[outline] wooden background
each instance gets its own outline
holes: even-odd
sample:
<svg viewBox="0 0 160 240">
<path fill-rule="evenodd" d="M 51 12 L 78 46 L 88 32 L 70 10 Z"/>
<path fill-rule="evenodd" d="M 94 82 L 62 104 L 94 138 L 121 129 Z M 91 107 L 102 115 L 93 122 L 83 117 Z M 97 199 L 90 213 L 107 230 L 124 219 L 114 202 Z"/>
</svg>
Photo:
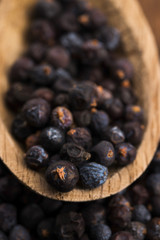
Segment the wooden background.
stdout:
<svg viewBox="0 0 160 240">
<path fill-rule="evenodd" d="M 157 42 L 158 44 L 159 50 L 160 52 L 160 0 L 139 0 L 149 21 L 153 31 L 156 37 Z"/>
</svg>

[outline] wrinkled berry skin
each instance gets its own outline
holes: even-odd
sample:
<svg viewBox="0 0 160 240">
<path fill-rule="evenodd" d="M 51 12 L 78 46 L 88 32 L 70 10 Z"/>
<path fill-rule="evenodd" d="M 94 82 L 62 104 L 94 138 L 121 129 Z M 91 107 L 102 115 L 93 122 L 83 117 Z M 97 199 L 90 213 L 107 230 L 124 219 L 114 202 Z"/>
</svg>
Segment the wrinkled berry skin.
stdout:
<svg viewBox="0 0 160 240">
<path fill-rule="evenodd" d="M 128 105 L 125 110 L 125 117 L 127 121 L 136 121 L 143 122 L 144 120 L 144 113 L 141 107 L 136 105 Z"/>
<path fill-rule="evenodd" d="M 97 144 L 97 145 L 93 147 L 91 151 L 92 159 L 94 161 L 107 167 L 113 164 L 113 163 L 115 159 L 115 150 L 113 146 L 110 142 L 104 141 L 102 141 Z"/>
<path fill-rule="evenodd" d="M 135 240 L 135 239 L 131 234 L 130 232 L 124 231 L 120 231 L 122 232 L 118 232 L 114 234 L 111 238 L 111 240 Z"/>
<path fill-rule="evenodd" d="M 86 127 L 90 124 L 91 120 L 91 115 L 90 111 L 86 110 L 82 111 L 74 111 L 73 114 L 74 120 L 76 124 L 80 127 Z"/>
<path fill-rule="evenodd" d="M 148 223 L 147 228 L 147 236 L 149 240 L 159 240 L 160 238 L 160 218 L 154 218 Z"/>
<path fill-rule="evenodd" d="M 87 150 L 90 149 L 90 148 L 92 144 L 92 138 L 90 132 L 85 128 L 74 128 L 70 130 L 67 133 L 67 142 L 74 143 L 79 145 L 83 147 Z"/>
<path fill-rule="evenodd" d="M 84 110 L 92 107 L 96 107 L 97 103 L 97 94 L 96 90 L 93 85 L 89 84 L 77 84 L 79 85 L 74 85 L 76 86 L 72 88 L 69 94 L 71 107 L 75 110 Z"/>
<path fill-rule="evenodd" d="M 108 169 L 104 166 L 101 165 L 94 162 L 89 163 L 85 164 L 80 167 L 79 168 L 80 177 L 80 181 L 83 187 L 87 189 L 92 189 L 98 187 L 106 182 L 108 175 Z"/>
<path fill-rule="evenodd" d="M 27 152 L 25 157 L 25 161 L 28 167 L 32 169 L 39 169 L 44 167 L 47 166 L 48 162 L 48 153 L 40 146 L 34 146 L 30 148 Z"/>
<path fill-rule="evenodd" d="M 48 102 L 41 98 L 34 98 L 36 99 L 32 99 L 26 102 L 24 106 L 23 105 L 22 113 L 27 121 L 29 125 L 33 126 L 34 127 L 39 128 L 45 126 L 49 119 L 50 113 L 50 104 L 49 106 Z"/>
<path fill-rule="evenodd" d="M 139 145 L 141 142 L 143 137 L 144 129 L 142 127 L 140 123 L 136 122 L 131 122 L 124 124 L 123 131 L 124 129 L 125 136 L 127 141 L 134 145 Z"/>
<path fill-rule="evenodd" d="M 129 164 L 133 162 L 135 160 L 136 154 L 136 148 L 132 145 L 129 143 L 119 143 L 121 144 L 117 144 L 116 149 L 116 158 L 117 162 L 120 166 L 124 166 Z"/>
<path fill-rule="evenodd" d="M 84 148 L 76 144 L 72 143 L 67 143 L 65 144 L 64 144 L 60 152 L 60 155 L 62 159 L 70 161 L 77 166 L 84 162 L 89 160 L 91 158 L 91 154 L 86 152 Z"/>
<path fill-rule="evenodd" d="M 108 137 L 109 141 L 110 141 L 114 144 L 118 144 L 124 142 L 125 138 L 123 131 L 118 127 L 116 126 L 109 129 Z"/>
<path fill-rule="evenodd" d="M 27 137 L 25 141 L 25 146 L 27 150 L 32 147 L 39 144 L 39 137 L 40 133 L 38 130 L 38 132 Z"/>
<path fill-rule="evenodd" d="M 69 109 L 68 109 L 65 107 L 59 107 L 61 106 L 54 108 L 51 114 L 51 124 L 54 126 L 63 130 L 65 130 L 69 128 L 70 128 L 73 123 L 73 118 L 72 114 Z"/>
<path fill-rule="evenodd" d="M 10 73 L 10 80 L 14 82 L 20 81 L 22 82 L 26 82 L 28 80 L 30 71 L 31 71 L 34 65 L 33 61 L 30 59 L 25 57 L 21 57 L 23 58 L 18 59 L 13 65 L 11 68 Z"/>
<path fill-rule="evenodd" d="M 5 204 L 0 204 L 0 229 L 5 232 L 9 232 L 12 228 L 13 227 L 16 225 L 17 219 L 17 211 L 14 205 L 8 204 L 3 203 Z"/>
<path fill-rule="evenodd" d="M 128 229 L 130 233 L 131 231 L 131 233 L 136 240 L 144 240 L 146 236 L 147 232 L 146 226 L 142 223 L 140 222 L 136 222 L 132 221 L 129 226 Z"/>
<path fill-rule="evenodd" d="M 125 79 L 132 79 L 134 75 L 134 71 L 133 66 L 130 61 L 129 61 L 126 59 L 120 59 L 116 60 L 113 64 L 111 68 L 112 70 L 113 76 L 116 80 L 121 81 Z"/>
<path fill-rule="evenodd" d="M 53 84 L 55 76 L 55 72 L 53 68 L 49 65 L 45 64 L 40 64 L 42 65 L 38 65 L 34 67 L 30 73 L 30 78 L 33 83 L 38 85 L 41 86 L 47 86 Z"/>
<path fill-rule="evenodd" d="M 119 117 L 122 117 L 124 109 L 124 107 L 121 101 L 119 100 L 121 99 L 116 98 L 113 98 L 105 100 L 103 104 L 102 103 L 102 108 L 106 111 L 111 118 L 111 119 L 115 119 L 114 120 L 121 118 Z"/>
<path fill-rule="evenodd" d="M 104 224 L 98 224 L 96 225 L 90 226 L 89 231 L 89 237 L 93 240 L 109 240 L 111 236 L 112 233 L 110 228 L 108 228 L 110 227 Z"/>
<path fill-rule="evenodd" d="M 31 237 L 28 231 L 27 230 L 27 229 L 20 225 L 16 225 L 12 230 L 10 233 L 9 238 L 11 240 L 31 240 Z"/>
<path fill-rule="evenodd" d="M 57 189 L 58 191 L 63 192 L 68 192 L 72 190 L 76 185 L 79 179 L 79 174 L 77 169 L 73 163 L 66 161 L 59 161 L 54 163 L 49 166 L 46 172 L 46 178 L 49 184 Z"/>
<path fill-rule="evenodd" d="M 55 152 L 56 152 L 61 148 L 64 143 L 65 139 L 64 133 L 59 129 L 54 127 L 50 127 L 46 128 L 41 132 L 40 137 L 40 142 L 43 147 L 50 152 L 54 153 Z"/>
</svg>

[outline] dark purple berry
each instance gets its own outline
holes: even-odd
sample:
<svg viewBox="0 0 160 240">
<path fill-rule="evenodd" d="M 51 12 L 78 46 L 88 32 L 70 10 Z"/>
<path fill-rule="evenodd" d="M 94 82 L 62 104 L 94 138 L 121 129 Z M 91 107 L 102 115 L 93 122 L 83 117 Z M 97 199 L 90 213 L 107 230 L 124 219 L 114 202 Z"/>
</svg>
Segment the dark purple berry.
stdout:
<svg viewBox="0 0 160 240">
<path fill-rule="evenodd" d="M 35 98 L 41 98 L 47 101 L 48 103 L 53 104 L 54 96 L 54 95 L 53 91 L 48 88 L 39 88 L 33 92 L 32 97 Z"/>
<path fill-rule="evenodd" d="M 116 28 L 110 27 L 107 26 L 107 27 L 102 28 L 102 30 L 100 30 L 100 34 L 98 36 L 100 40 L 101 41 L 102 41 L 107 50 L 113 51 L 114 50 L 119 46 L 120 40 L 120 33 Z"/>
<path fill-rule="evenodd" d="M 136 156 L 136 148 L 132 145 L 129 143 L 121 143 L 116 145 L 116 158 L 118 165 L 123 166 L 127 165 L 131 163 L 135 160 Z"/>
<path fill-rule="evenodd" d="M 79 167 L 80 179 L 80 181 L 83 187 L 87 189 L 92 189 L 98 187 L 106 182 L 108 175 L 108 169 L 104 166 L 101 165 L 94 162 L 90 162 L 92 163 L 87 163 Z"/>
<path fill-rule="evenodd" d="M 51 114 L 51 125 L 56 126 L 54 127 L 60 128 L 64 130 L 66 130 L 71 127 L 71 126 L 73 123 L 73 117 L 71 112 L 66 107 L 62 107 L 61 106 L 54 108 Z"/>
<path fill-rule="evenodd" d="M 77 34 L 73 32 L 71 32 L 65 35 L 62 35 L 62 38 L 61 36 L 60 41 L 63 47 L 67 48 L 72 54 L 76 54 L 80 49 L 83 43 L 83 42 L 80 36 Z"/>
<path fill-rule="evenodd" d="M 76 185 L 79 179 L 79 174 L 77 169 L 74 164 L 68 161 L 59 161 L 54 163 L 49 166 L 46 172 L 46 178 L 49 184 L 57 189 L 58 191 L 63 192 L 68 192 L 72 190 Z"/>
<path fill-rule="evenodd" d="M 58 20 L 57 25 L 58 30 L 64 32 L 77 32 L 79 29 L 79 25 L 77 20 L 74 14 L 73 13 L 68 11 L 67 13 L 67 11 L 61 15 Z"/>
<path fill-rule="evenodd" d="M 87 110 L 82 110 L 84 111 L 74 111 L 73 114 L 74 120 L 77 125 L 77 126 L 82 127 L 86 127 L 90 124 L 91 120 L 91 112 Z"/>
<path fill-rule="evenodd" d="M 50 108 L 50 104 L 49 106 L 48 102 L 41 98 L 34 98 L 36 99 L 32 99 L 28 101 L 27 101 L 23 107 L 22 112 L 24 115 L 24 116 L 28 123 L 29 124 L 34 127 L 39 128 L 45 126 L 49 119 L 51 109 Z"/>
<path fill-rule="evenodd" d="M 104 141 L 102 141 L 97 144 L 97 145 L 93 147 L 91 151 L 92 159 L 94 161 L 107 167 L 113 164 L 115 160 L 115 150 L 113 146 L 110 142 Z"/>
<path fill-rule="evenodd" d="M 134 145 L 137 145 L 141 143 L 143 136 L 144 130 L 144 126 L 142 125 L 138 122 L 128 122 L 130 123 L 125 123 L 123 128 L 125 135 L 127 141 Z"/>
<path fill-rule="evenodd" d="M 128 105 L 125 110 L 125 117 L 127 121 L 136 121 L 143 122 L 144 118 L 144 115 L 143 110 L 140 106 L 136 105 Z"/>
<path fill-rule="evenodd" d="M 145 223 L 151 220 L 151 215 L 148 209 L 143 205 L 138 205 L 134 206 L 134 208 L 132 214 L 132 218 L 135 222 L 136 221 L 140 222 Z"/>
<path fill-rule="evenodd" d="M 104 224 L 99 224 L 91 226 L 89 228 L 89 237 L 93 240 L 109 240 L 112 234 L 111 230 L 109 226 Z"/>
<path fill-rule="evenodd" d="M 119 127 L 115 126 L 109 129 L 109 133 L 107 134 L 109 139 L 109 141 L 110 141 L 114 144 L 116 144 L 123 143 L 125 139 L 125 136 L 123 132 Z"/>
<path fill-rule="evenodd" d="M 55 72 L 51 66 L 46 64 L 40 64 L 42 65 L 38 65 L 34 67 L 30 73 L 30 79 L 32 80 L 33 84 L 36 84 L 40 86 L 47 86 L 53 84 L 53 83 L 55 79 Z"/>
<path fill-rule="evenodd" d="M 69 53 L 68 53 L 66 49 L 60 46 L 56 46 L 48 50 L 47 56 L 46 58 L 48 63 L 49 63 L 55 67 L 56 68 L 65 68 L 69 65 L 70 59 Z"/>
<path fill-rule="evenodd" d="M 16 225 L 11 231 L 9 236 L 9 240 L 31 240 L 31 237 L 27 229 L 25 228 L 21 225 Z"/>
<path fill-rule="evenodd" d="M 133 222 L 135 221 L 131 222 L 128 228 L 129 231 L 133 236 L 136 240 L 144 240 L 146 236 L 147 232 L 147 228 L 146 227 L 143 223 L 139 222 Z"/>
<path fill-rule="evenodd" d="M 147 236 L 149 240 L 159 240 L 160 238 L 160 218 L 153 218 L 149 223 L 147 226 Z"/>
<path fill-rule="evenodd" d="M 28 167 L 32 169 L 39 169 L 47 166 L 48 162 L 48 153 L 40 146 L 34 146 L 30 148 L 26 153 L 25 157 L 25 161 Z"/>
<path fill-rule="evenodd" d="M 40 239 L 44 240 L 48 240 L 52 238 L 54 238 L 54 231 L 55 231 L 54 227 L 55 223 L 55 219 L 53 218 L 48 218 L 43 220 L 38 224 L 37 229 L 37 233 Z"/>
<path fill-rule="evenodd" d="M 121 231 L 116 233 L 111 237 L 111 239 L 109 240 L 135 240 L 135 239 L 131 234 L 130 232 L 125 231 Z"/>
<path fill-rule="evenodd" d="M 91 154 L 87 152 L 86 152 L 84 148 L 76 144 L 72 143 L 68 143 L 64 144 L 60 152 L 60 155 L 62 159 L 70 161 L 77 166 L 84 162 L 89 160 L 91 158 Z"/>
<path fill-rule="evenodd" d="M 83 147 L 88 150 L 92 145 L 92 138 L 90 133 L 86 128 L 82 128 L 78 127 L 80 128 L 74 128 L 68 131 L 67 134 L 67 142 L 74 143 L 79 145 Z"/>
<path fill-rule="evenodd" d="M 114 120 L 121 118 L 123 114 L 124 108 L 124 107 L 121 101 L 119 100 L 121 99 L 116 98 L 113 98 L 105 100 L 103 104 L 102 103 L 102 108 L 108 113 L 110 117 Z"/>
<path fill-rule="evenodd" d="M 17 211 L 15 206 L 10 204 L 2 203 L 4 204 L 0 204 L 0 229 L 5 232 L 8 232 L 16 225 L 17 221 Z"/>
<path fill-rule="evenodd" d="M 118 205 L 114 207 L 111 207 L 109 210 L 109 220 L 111 224 L 118 227 L 123 229 L 123 228 L 128 226 L 131 221 L 132 214 L 131 213 L 130 207 L 126 205 Z"/>
<path fill-rule="evenodd" d="M 27 52 L 27 56 L 28 54 L 34 61 L 38 63 L 42 61 L 45 56 L 46 52 L 46 46 L 41 43 L 37 42 L 36 43 L 32 43 L 29 48 Z"/>
<path fill-rule="evenodd" d="M 160 195 L 160 173 L 154 173 L 156 174 L 151 174 L 151 175 L 147 177 L 146 181 L 147 189 L 152 193 L 150 194 Z"/>
<path fill-rule="evenodd" d="M 73 87 L 75 83 L 72 79 L 67 79 L 62 77 L 62 78 L 56 80 L 56 81 L 53 86 L 54 91 L 57 93 L 69 93 Z"/>
<path fill-rule="evenodd" d="M 40 137 L 40 142 L 43 147 L 50 152 L 56 152 L 61 148 L 64 143 L 65 139 L 64 133 L 60 129 L 53 127 L 50 127 L 46 128 L 41 132 Z"/>
</svg>

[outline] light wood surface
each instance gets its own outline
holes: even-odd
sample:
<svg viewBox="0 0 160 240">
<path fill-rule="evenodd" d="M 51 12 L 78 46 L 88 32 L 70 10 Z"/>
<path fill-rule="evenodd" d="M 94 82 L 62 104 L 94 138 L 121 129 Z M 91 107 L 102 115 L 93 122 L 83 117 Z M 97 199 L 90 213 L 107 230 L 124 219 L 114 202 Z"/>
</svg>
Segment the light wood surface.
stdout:
<svg viewBox="0 0 160 240">
<path fill-rule="evenodd" d="M 156 38 L 158 44 L 159 50 L 160 52 L 160 1 L 158 0 L 139 0 L 139 1 L 141 4 L 148 20 L 151 25 L 153 32 Z"/>
<path fill-rule="evenodd" d="M 115 0 L 89 0 L 92 4 L 100 8 L 106 15 L 110 23 L 114 26 L 118 27 L 122 33 L 122 43 L 125 54 L 133 63 L 136 71 L 134 82 L 135 89 L 139 97 L 140 104 L 145 108 L 146 128 L 143 141 L 138 150 L 137 158 L 134 163 L 126 167 L 119 169 L 111 169 L 108 179 L 104 185 L 94 190 L 87 191 L 87 190 L 76 189 L 69 193 L 62 194 L 53 190 L 46 182 L 43 176 L 36 172 L 30 170 L 24 165 L 23 156 L 24 153 L 9 133 L 9 127 L 12 117 L 10 113 L 6 109 L 4 105 L 3 97 L 7 87 L 7 80 L 6 73 L 8 68 L 24 49 L 25 45 L 23 40 L 24 34 L 28 21 L 27 15 L 35 0 L 1 0 L 0 7 L 0 157 L 9 168 L 21 181 L 32 189 L 41 194 L 50 198 L 68 201 L 85 201 L 99 199 L 117 193 L 128 186 L 142 174 L 150 162 L 156 149 L 159 140 L 160 132 L 160 76 L 157 50 L 153 36 L 140 7 L 135 0 L 123 0 L 119 1 Z"/>
</svg>

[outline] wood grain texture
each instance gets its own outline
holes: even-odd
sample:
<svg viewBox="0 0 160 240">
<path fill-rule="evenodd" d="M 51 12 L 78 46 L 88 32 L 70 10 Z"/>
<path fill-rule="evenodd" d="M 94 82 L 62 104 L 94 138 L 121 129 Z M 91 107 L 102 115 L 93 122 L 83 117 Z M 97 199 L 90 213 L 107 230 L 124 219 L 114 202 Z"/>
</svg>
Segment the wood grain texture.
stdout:
<svg viewBox="0 0 160 240">
<path fill-rule="evenodd" d="M 139 1 L 141 4 L 148 20 L 152 28 L 154 34 L 156 38 L 158 44 L 159 50 L 160 52 L 160 1 L 156 0 L 139 0 Z"/>
<path fill-rule="evenodd" d="M 106 15 L 111 24 L 119 28 L 122 34 L 122 43 L 125 54 L 132 62 L 135 68 L 135 72 L 134 86 L 139 98 L 140 104 L 144 107 L 146 122 L 146 128 L 143 140 L 138 150 L 137 157 L 134 163 L 126 167 L 110 171 L 109 177 L 104 185 L 96 189 L 88 191 L 86 190 L 76 189 L 69 193 L 63 194 L 55 191 L 47 184 L 42 175 L 26 168 L 23 159 L 23 152 L 10 134 L 8 129 L 12 118 L 11 114 L 5 108 L 3 99 L 7 86 L 7 70 L 13 62 L 25 48 L 24 39 L 24 32 L 28 23 L 28 14 L 30 11 L 30 7 L 34 4 L 34 0 L 2 0 L 0 6 L 0 37 L 1 41 L 0 48 L 0 120 L 0 156 L 4 162 L 15 175 L 24 183 L 37 192 L 50 198 L 68 201 L 86 201 L 98 199 L 117 193 L 128 186 L 142 174 L 150 162 L 156 149 L 159 140 L 160 132 L 160 75 L 157 50 L 154 39 L 147 22 L 137 2 L 132 0 L 103 0 L 99 1 L 95 0 L 89 0 L 93 5 L 99 7 Z"/>
</svg>

